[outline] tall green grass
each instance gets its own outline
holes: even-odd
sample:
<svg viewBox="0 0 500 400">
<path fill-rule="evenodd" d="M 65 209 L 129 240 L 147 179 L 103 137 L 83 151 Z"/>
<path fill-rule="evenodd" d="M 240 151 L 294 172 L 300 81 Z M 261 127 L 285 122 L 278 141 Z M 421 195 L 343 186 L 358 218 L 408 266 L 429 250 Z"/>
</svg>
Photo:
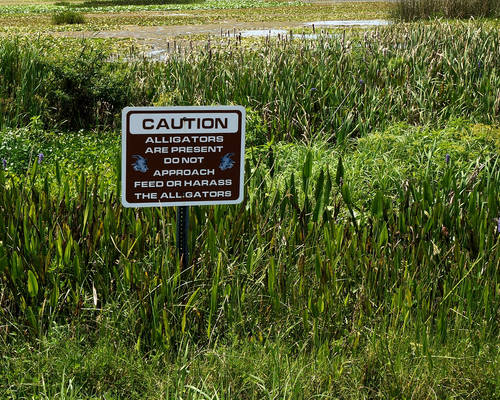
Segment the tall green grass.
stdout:
<svg viewBox="0 0 500 400">
<path fill-rule="evenodd" d="M 6 39 L 0 46 L 0 126 L 27 126 L 33 117 L 39 118 L 44 126 L 60 129 L 96 128 L 106 125 L 111 125 L 117 114 L 133 96 L 127 92 L 135 87 L 129 83 L 130 76 L 124 71 L 125 65 L 107 63 L 107 52 L 102 47 L 85 41 L 58 49 L 51 40 L 37 40 L 30 42 Z"/>
<path fill-rule="evenodd" d="M 6 341 L 15 330 L 41 336 L 55 324 L 76 320 L 93 327 L 111 305 L 123 302 L 118 329 L 139 348 L 177 349 L 187 343 L 211 345 L 231 336 L 252 338 L 283 337 L 318 349 L 323 343 L 345 338 L 354 349 L 366 338 L 362 330 L 390 330 L 414 337 L 419 356 L 427 357 L 430 338 L 444 343 L 467 332 L 485 339 L 498 336 L 498 269 L 500 253 L 498 226 L 500 172 L 497 145 L 490 145 L 497 130 L 493 129 L 442 144 L 440 131 L 421 140 L 411 135 L 411 124 L 443 125 L 458 116 L 490 124 L 498 123 L 500 105 L 499 32 L 476 25 L 434 24 L 427 26 L 400 25 L 354 37 L 324 37 L 312 42 L 296 36 L 247 49 L 236 40 L 223 49 L 208 47 L 205 51 L 176 53 L 163 63 L 145 59 L 111 60 L 107 51 L 85 41 L 68 55 L 56 52 L 51 41 L 26 42 L 6 39 L 0 43 L 1 125 L 18 126 L 28 122 L 59 128 L 112 127 L 123 105 L 236 103 L 247 105 L 249 118 L 249 147 L 245 203 L 235 207 L 197 207 L 192 210 L 192 266 L 181 271 L 175 252 L 175 213 L 170 209 L 131 210 L 120 207 L 118 185 L 113 189 L 97 167 L 94 174 L 68 174 L 56 162 L 52 172 L 34 161 L 24 176 L 12 173 L 12 154 L 0 154 L 8 162 L 0 177 L 0 289 L 2 337 Z M 284 142 L 301 140 L 307 143 L 343 142 L 360 135 L 357 149 L 373 149 L 381 158 L 357 159 L 358 170 L 350 175 L 348 147 L 338 147 L 334 158 L 325 151 L 324 163 L 310 150 L 297 158 L 287 173 L 279 172 L 294 154 Z M 367 176 L 382 165 L 393 167 L 408 160 L 419 166 L 367 184 Z M 400 138 L 388 132 L 368 141 L 367 133 L 403 119 L 410 134 Z M 469 152 L 474 164 L 459 162 L 459 155 Z M 414 143 L 402 152 L 387 152 L 387 146 L 397 150 L 403 143 Z M 362 181 L 373 193 L 358 190 Z M 4 143 L 16 143 L 17 138 L 8 136 Z M 438 156 L 441 168 L 432 168 Z"/>
<path fill-rule="evenodd" d="M 360 35 L 323 37 L 315 41 L 305 40 L 298 35 L 248 48 L 235 39 L 222 48 L 209 48 L 200 52 L 183 51 L 172 54 L 163 62 L 140 58 L 111 61 L 105 50 L 93 49 L 89 42 L 83 43 L 80 52 L 74 51 L 68 56 L 55 52 L 53 43 L 37 42 L 33 43 L 5 40 L 0 44 L 0 92 L 2 99 L 0 118 L 0 126 L 22 126 L 33 116 L 41 115 L 46 126 L 72 129 L 117 126 L 120 107 L 126 105 L 242 104 L 251 108 L 263 127 L 262 141 L 324 138 L 340 142 L 350 137 L 363 136 L 374 129 L 381 129 L 395 122 L 405 121 L 411 124 L 442 126 L 451 118 L 466 117 L 476 122 L 498 123 L 500 108 L 499 48 L 500 36 L 497 30 L 474 24 L 433 23 L 429 25 L 398 25 Z"/>
<path fill-rule="evenodd" d="M 434 24 L 429 27 L 398 26 L 353 38 L 322 38 L 317 42 L 302 41 L 298 36 L 248 49 L 233 41 L 228 48 L 176 54 L 163 63 L 145 59 L 111 60 L 107 51 L 87 41 L 62 55 L 48 42 L 1 41 L 0 85 L 2 126 L 24 126 L 0 132 L 0 205 L 0 397 L 13 398 L 309 398 L 315 396 L 350 398 L 463 398 L 498 398 L 498 348 L 500 304 L 500 139 L 498 127 L 469 122 L 499 123 L 498 33 L 479 26 Z M 232 103 L 247 105 L 246 195 L 241 206 L 192 207 L 190 239 L 192 263 L 182 271 L 175 249 L 175 209 L 125 209 L 120 204 L 118 145 L 117 139 L 65 132 L 43 132 L 43 125 L 57 129 L 113 127 L 122 105 Z"/>
<path fill-rule="evenodd" d="M 480 400 L 497 398 L 500 352 L 494 341 L 486 342 L 462 338 L 444 345 L 431 339 L 428 349 L 431 357 L 422 357 L 414 352 L 419 346 L 412 337 L 390 332 L 363 332 L 369 338 L 354 349 L 343 339 L 333 341 L 314 351 L 297 344 L 288 344 L 285 338 L 259 340 L 251 337 L 219 343 L 215 348 L 200 349 L 187 343 L 173 356 L 155 352 L 144 354 L 112 331 L 106 332 L 107 319 L 103 319 L 95 332 L 79 332 L 77 339 L 71 328 L 58 326 L 45 338 L 31 346 L 22 340 L 4 345 L 0 342 L 5 369 L 0 370 L 0 396 L 17 399 L 26 398 L 77 400 L 103 398 L 135 400 L 179 399 L 193 400 L 212 399 L 258 399 L 279 398 L 290 399 L 335 398 L 355 400 L 396 398 L 421 400 L 450 398 Z"/>
<path fill-rule="evenodd" d="M 65 10 L 60 12 L 54 13 L 52 16 L 52 23 L 56 25 L 73 24 L 81 24 L 85 23 L 85 16 L 81 13 L 70 10 Z"/>
<path fill-rule="evenodd" d="M 188 342 L 207 346 L 233 336 L 258 340 L 280 336 L 318 349 L 322 344 L 343 338 L 355 349 L 366 339 L 363 330 L 389 330 L 415 338 L 418 354 L 427 358 L 429 341 L 444 343 L 473 333 L 483 340 L 498 337 L 499 292 L 500 235 L 498 231 L 500 170 L 498 154 L 481 159 L 466 173 L 451 160 L 440 176 L 427 175 L 402 182 L 393 198 L 378 190 L 367 204 L 352 199 L 357 184 L 346 177 L 340 158 L 336 167 L 313 168 L 313 154 L 307 151 L 299 174 L 293 173 L 280 180 L 270 179 L 273 172 L 267 166 L 268 153 L 250 155 L 247 165 L 246 201 L 240 206 L 192 208 L 191 241 L 193 264 L 182 272 L 175 251 L 175 209 L 132 210 L 120 207 L 118 192 L 101 183 L 98 175 L 68 179 L 56 165 L 54 181 L 43 175 L 37 178 L 39 165 L 35 162 L 24 180 L 0 173 L 0 292 L 3 341 L 18 330 L 40 336 L 54 325 L 75 319 L 91 328 L 110 305 L 121 303 L 119 331 L 139 348 L 173 350 Z"/>
<path fill-rule="evenodd" d="M 412 21 L 420 19 L 425 19 L 438 17 L 451 18 L 492 18 L 500 16 L 500 0 L 399 0 L 395 12 L 395 16 L 399 19 L 406 21 Z"/>
</svg>

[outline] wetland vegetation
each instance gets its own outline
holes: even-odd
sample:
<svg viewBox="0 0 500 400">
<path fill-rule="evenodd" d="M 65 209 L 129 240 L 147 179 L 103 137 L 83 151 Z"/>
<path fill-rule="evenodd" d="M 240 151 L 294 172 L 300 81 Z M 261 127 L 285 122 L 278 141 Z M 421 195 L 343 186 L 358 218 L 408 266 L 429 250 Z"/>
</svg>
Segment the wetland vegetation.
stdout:
<svg viewBox="0 0 500 400">
<path fill-rule="evenodd" d="M 500 0 L 398 0 L 395 15 L 403 20 L 408 21 L 440 17 L 449 18 L 489 18 L 500 17 Z"/>
<path fill-rule="evenodd" d="M 277 38 L 243 39 L 238 36 L 210 36 L 199 45 L 169 52 L 161 61 L 146 57 L 141 46 L 131 40 L 79 39 L 48 35 L 0 37 L 0 397 L 46 399 L 260 399 L 264 398 L 407 399 L 500 399 L 500 56 L 500 33 L 494 20 L 438 21 L 362 29 L 316 30 L 317 40 L 305 39 L 297 29 Z M 120 113 L 123 106 L 242 104 L 247 109 L 246 195 L 242 205 L 192 207 L 190 237 L 192 263 L 182 271 L 175 249 L 175 209 L 124 209 L 120 204 Z M 326 11 L 326 6 L 265 1 L 278 13 L 297 7 L 323 14 L 321 19 L 342 19 L 339 4 Z M 29 18 L 51 13 L 55 5 L 49 2 L 27 7 Z M 227 10 L 205 12 L 237 15 L 236 7 L 250 5 L 244 1 L 226 2 Z M 212 6 L 212 2 L 171 5 L 178 8 Z M 373 3 L 374 14 L 395 5 Z"/>
</svg>

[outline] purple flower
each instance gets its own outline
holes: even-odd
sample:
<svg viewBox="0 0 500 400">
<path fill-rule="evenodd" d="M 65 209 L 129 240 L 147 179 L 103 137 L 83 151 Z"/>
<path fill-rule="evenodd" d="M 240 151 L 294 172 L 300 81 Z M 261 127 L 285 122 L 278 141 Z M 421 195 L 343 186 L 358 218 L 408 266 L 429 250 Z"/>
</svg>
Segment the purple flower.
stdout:
<svg viewBox="0 0 500 400">
<path fill-rule="evenodd" d="M 364 80 L 360 78 L 359 80 L 359 84 L 363 86 L 365 84 Z"/>
<path fill-rule="evenodd" d="M 497 233 L 500 233 L 500 216 L 497 220 Z"/>
<path fill-rule="evenodd" d="M 449 164 L 450 160 L 450 155 L 448 154 L 447 153 L 445 157 L 446 163 L 447 164 Z"/>
<path fill-rule="evenodd" d="M 477 65 L 479 72 L 479 76 L 481 79 L 482 75 L 482 67 L 483 65 L 481 60 L 479 60 Z"/>
<path fill-rule="evenodd" d="M 316 92 L 317 90 L 318 89 L 314 87 L 309 90 L 312 92 Z"/>
<path fill-rule="evenodd" d="M 6 169 L 7 164 L 7 160 L 4 158 L 2 158 L 2 161 L 3 169 Z"/>
<path fill-rule="evenodd" d="M 44 158 L 44 154 L 43 153 L 39 153 L 38 156 L 38 164 L 41 164 Z"/>
</svg>

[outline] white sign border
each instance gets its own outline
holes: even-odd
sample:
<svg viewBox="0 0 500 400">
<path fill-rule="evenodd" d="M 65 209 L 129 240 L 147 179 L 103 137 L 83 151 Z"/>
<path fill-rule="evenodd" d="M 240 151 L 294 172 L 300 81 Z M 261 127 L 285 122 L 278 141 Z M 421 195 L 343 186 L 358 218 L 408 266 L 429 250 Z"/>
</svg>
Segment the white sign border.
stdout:
<svg viewBox="0 0 500 400">
<path fill-rule="evenodd" d="M 245 168 L 244 164 L 245 156 L 245 139 L 246 117 L 246 109 L 242 106 L 219 106 L 177 106 L 155 107 L 125 107 L 122 111 L 122 127 L 121 182 L 121 202 L 124 207 L 129 208 L 161 207 L 182 206 L 224 205 L 239 204 L 244 200 L 244 174 Z M 126 171 L 127 167 L 126 152 L 126 140 L 127 132 L 126 127 L 127 121 L 126 121 L 128 113 L 135 111 L 167 112 L 175 111 L 179 112 L 186 111 L 203 111 L 207 112 L 224 111 L 239 111 L 241 114 L 241 146 L 240 169 L 240 187 L 238 199 L 233 200 L 194 201 L 163 202 L 129 203 L 126 199 Z"/>
</svg>

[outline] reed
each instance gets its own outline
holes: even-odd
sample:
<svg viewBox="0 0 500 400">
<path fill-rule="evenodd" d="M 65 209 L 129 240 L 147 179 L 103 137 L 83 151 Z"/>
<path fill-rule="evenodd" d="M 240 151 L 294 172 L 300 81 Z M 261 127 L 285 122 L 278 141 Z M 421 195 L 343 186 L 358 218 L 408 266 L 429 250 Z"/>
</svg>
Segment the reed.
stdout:
<svg viewBox="0 0 500 400">
<path fill-rule="evenodd" d="M 497 56 L 500 40 L 498 30 L 486 28 L 480 24 L 435 23 L 428 25 L 398 25 L 349 38 L 324 36 L 315 41 L 302 39 L 299 34 L 265 42 L 255 48 L 248 48 L 235 39 L 222 48 L 211 46 L 201 51 L 177 50 L 163 62 L 141 58 L 109 61 L 109 53 L 88 43 L 76 48 L 67 56 L 54 51 L 54 43 L 29 43 L 3 40 L 0 52 L 0 91 L 3 101 L 1 105 L 0 126 L 24 125 L 33 116 L 41 115 L 46 126 L 73 129 L 118 126 L 120 109 L 126 104 L 144 105 L 159 104 L 171 105 L 194 104 L 244 104 L 253 110 L 267 133 L 266 140 L 293 140 L 320 137 L 340 142 L 401 121 L 416 125 L 444 126 L 450 119 L 466 116 L 472 121 L 490 124 L 498 122 L 500 106 L 500 78 L 496 72 L 500 67 L 500 60 Z"/>
<path fill-rule="evenodd" d="M 191 239 L 193 262 L 189 269 L 181 273 L 175 251 L 175 214 L 172 209 L 133 210 L 120 207 L 118 193 L 99 181 L 99 175 L 68 179 L 57 166 L 52 184 L 49 176 L 39 176 L 37 161 L 22 181 L 0 173 L 0 267 L 3 319 L 25 325 L 34 335 L 47 331 L 52 324 L 74 318 L 92 323 L 108 305 L 125 298 L 135 309 L 122 329 L 131 324 L 133 331 L 122 332 L 143 345 L 173 349 L 187 340 L 206 345 L 231 333 L 240 337 L 277 335 L 288 328 L 287 335 L 299 341 L 309 337 L 314 347 L 346 335 L 356 341 L 353 331 L 381 325 L 414 336 L 419 343 L 425 343 L 430 333 L 439 342 L 475 329 L 483 339 L 498 336 L 498 325 L 493 322 L 500 309 L 497 287 L 500 256 L 500 234 L 498 225 L 500 172 L 498 156 L 481 160 L 468 176 L 451 163 L 439 179 L 423 178 L 401 184 L 394 199 L 380 190 L 367 205 L 353 201 L 354 184 L 344 174 L 340 159 L 336 169 L 325 167 L 313 173 L 311 153 L 307 153 L 300 175 L 292 174 L 280 185 L 269 178 L 269 171 L 261 159 L 248 160 L 246 201 L 238 207 L 193 207 Z"/>
<path fill-rule="evenodd" d="M 500 16 L 500 0 L 399 0 L 396 8 L 394 14 L 397 19 L 408 21 L 412 21 L 420 19 L 426 19 L 439 17 L 464 19 L 467 18 L 492 18 Z"/>
<path fill-rule="evenodd" d="M 81 13 L 70 10 L 65 10 L 60 12 L 54 13 L 52 16 L 52 23 L 56 25 L 77 24 L 81 24 L 85 23 L 85 16 Z"/>
<path fill-rule="evenodd" d="M 335 396 L 342 398 L 447 398 L 452 391 L 457 398 L 494 398 L 496 391 L 500 304 L 500 159 L 499 112 L 500 106 L 499 33 L 480 24 L 431 23 L 427 26 L 398 25 L 357 36 L 321 37 L 314 42 L 292 35 L 248 48 L 235 39 L 225 46 L 190 52 L 177 50 L 162 62 L 130 54 L 125 60 L 88 41 L 64 51 L 50 40 L 28 41 L 5 39 L 0 40 L 0 126 L 0 154 L 0 345 L 2 353 L 0 396 L 79 398 L 83 397 L 144 398 L 147 384 L 150 398 L 252 398 Z M 175 210 L 170 208 L 127 209 L 120 206 L 120 173 L 117 137 L 106 138 L 99 130 L 115 128 L 120 110 L 124 105 L 245 104 L 248 117 L 245 199 L 241 205 L 192 207 L 189 240 L 193 262 L 182 271 L 175 247 Z M 86 352 L 79 346 L 92 337 L 99 350 Z M 74 128 L 95 128 L 97 139 Z M 67 330 L 53 346 L 50 340 Z"/>
</svg>

